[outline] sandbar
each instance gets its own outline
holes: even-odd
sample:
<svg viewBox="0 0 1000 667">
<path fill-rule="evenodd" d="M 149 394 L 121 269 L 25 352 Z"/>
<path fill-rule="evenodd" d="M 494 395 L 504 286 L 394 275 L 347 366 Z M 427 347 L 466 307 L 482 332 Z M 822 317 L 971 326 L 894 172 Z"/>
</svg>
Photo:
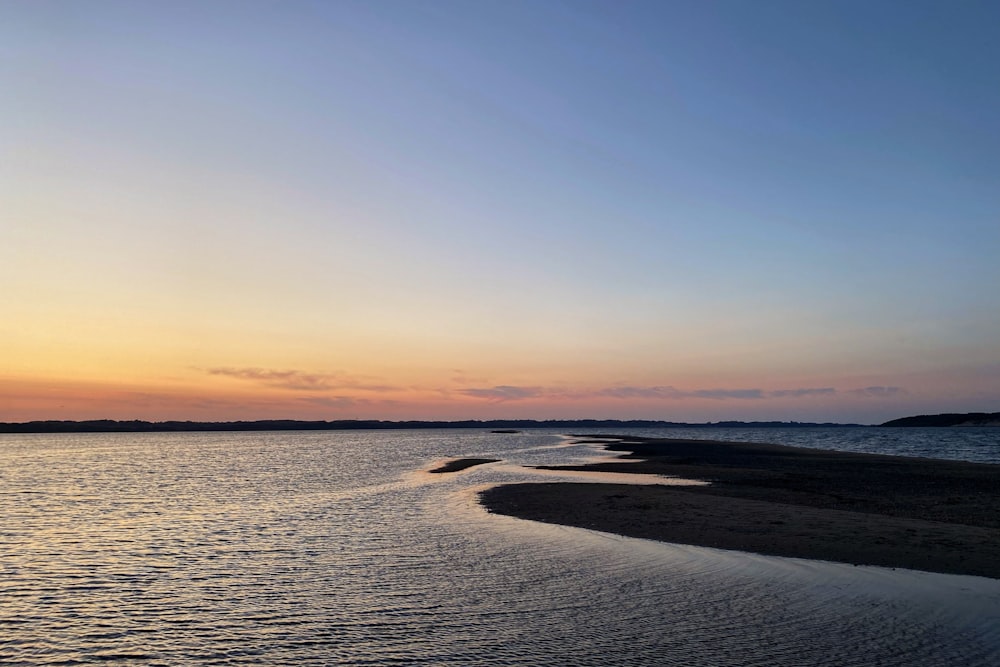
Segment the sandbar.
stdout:
<svg viewBox="0 0 1000 667">
<path fill-rule="evenodd" d="M 784 556 L 954 574 L 975 575 L 1000 579 L 1000 465 L 983 464 L 817 450 L 778 445 L 695 440 L 647 439 L 624 436 L 606 446 L 624 460 L 546 468 L 668 475 L 710 481 L 708 486 L 678 486 L 557 482 L 502 485 L 480 492 L 480 500 L 489 511 L 516 517 L 674 543 Z"/>
<path fill-rule="evenodd" d="M 439 467 L 430 470 L 431 473 L 446 473 L 457 472 L 474 466 L 497 462 L 499 459 L 481 458 L 462 458 L 449 461 Z"/>
</svg>

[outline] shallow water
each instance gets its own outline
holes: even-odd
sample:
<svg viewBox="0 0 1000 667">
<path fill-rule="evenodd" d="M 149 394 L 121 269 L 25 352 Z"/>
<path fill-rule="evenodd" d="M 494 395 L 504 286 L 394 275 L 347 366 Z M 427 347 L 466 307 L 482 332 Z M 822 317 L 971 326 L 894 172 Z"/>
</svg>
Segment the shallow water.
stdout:
<svg viewBox="0 0 1000 667">
<path fill-rule="evenodd" d="M 583 461 L 597 452 L 545 432 L 505 435 L 463 431 L 10 435 L 0 439 L 0 664 L 31 665 L 101 662 L 156 665 L 329 664 L 372 665 L 992 665 L 1000 663 L 1000 581 L 763 557 L 622 538 L 488 514 L 475 502 L 475 491 L 489 484 L 537 479 L 520 465 Z M 438 460 L 464 456 L 496 457 L 504 461 L 442 476 L 425 473 Z"/>
<path fill-rule="evenodd" d="M 783 428 L 711 427 L 670 427 L 654 429 L 629 429 L 626 433 L 650 437 L 708 439 L 748 442 L 776 443 L 793 446 L 863 453 L 869 453 L 1000 464 L 1000 427 L 905 428 L 857 427 L 795 427 Z"/>
</svg>

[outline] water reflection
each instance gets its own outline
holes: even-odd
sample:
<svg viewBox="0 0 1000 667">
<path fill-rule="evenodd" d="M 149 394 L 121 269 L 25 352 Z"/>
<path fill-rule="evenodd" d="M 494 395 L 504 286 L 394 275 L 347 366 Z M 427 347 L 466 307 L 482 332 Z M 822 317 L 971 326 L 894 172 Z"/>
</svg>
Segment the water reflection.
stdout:
<svg viewBox="0 0 1000 667">
<path fill-rule="evenodd" d="M 122 663 L 176 665 L 290 664 L 573 665 L 711 664 L 716 665 L 990 665 L 1000 661 L 1000 581 L 811 563 L 659 544 L 487 514 L 475 501 L 475 490 L 485 485 L 538 479 L 540 474 L 523 466 L 583 462 L 596 450 L 543 432 L 512 435 L 445 432 L 371 432 L 365 433 L 135 434 L 3 438 L 0 444 L 0 568 L 0 663 L 33 665 L 114 660 Z M 423 473 L 433 461 L 465 456 L 503 459 L 449 476 Z"/>
</svg>

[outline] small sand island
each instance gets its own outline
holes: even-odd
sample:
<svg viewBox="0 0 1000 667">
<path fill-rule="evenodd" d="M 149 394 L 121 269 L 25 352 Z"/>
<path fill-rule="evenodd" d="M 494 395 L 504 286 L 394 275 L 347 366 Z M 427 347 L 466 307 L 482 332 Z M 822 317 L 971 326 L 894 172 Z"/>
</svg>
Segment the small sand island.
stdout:
<svg viewBox="0 0 1000 667">
<path fill-rule="evenodd" d="M 556 482 L 503 485 L 480 492 L 481 501 L 489 511 L 522 518 L 669 542 L 782 556 L 1000 578 L 1000 465 L 836 452 L 775 445 L 711 441 L 650 439 L 623 436 L 610 443 L 596 439 L 627 461 L 550 468 L 666 475 L 711 481 L 709 486 L 678 486 Z"/>
<path fill-rule="evenodd" d="M 429 471 L 432 473 L 450 473 L 459 471 L 476 466 L 499 461 L 499 459 L 481 458 L 463 458 L 449 461 L 443 465 Z"/>
</svg>

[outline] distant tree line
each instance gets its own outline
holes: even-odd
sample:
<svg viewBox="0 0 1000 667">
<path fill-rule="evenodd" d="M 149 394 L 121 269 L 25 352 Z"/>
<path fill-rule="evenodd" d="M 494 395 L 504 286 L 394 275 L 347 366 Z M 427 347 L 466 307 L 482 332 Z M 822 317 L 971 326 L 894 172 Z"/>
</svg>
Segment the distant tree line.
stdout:
<svg viewBox="0 0 1000 667">
<path fill-rule="evenodd" d="M 982 426 L 1000 426 L 1000 412 L 992 413 L 951 413 L 932 415 L 923 415 L 913 416 L 892 420 L 883 424 L 884 427 L 919 427 Z"/>
</svg>

